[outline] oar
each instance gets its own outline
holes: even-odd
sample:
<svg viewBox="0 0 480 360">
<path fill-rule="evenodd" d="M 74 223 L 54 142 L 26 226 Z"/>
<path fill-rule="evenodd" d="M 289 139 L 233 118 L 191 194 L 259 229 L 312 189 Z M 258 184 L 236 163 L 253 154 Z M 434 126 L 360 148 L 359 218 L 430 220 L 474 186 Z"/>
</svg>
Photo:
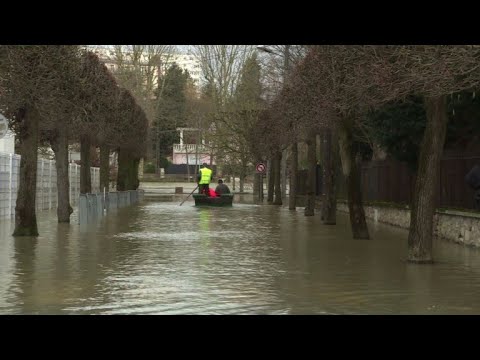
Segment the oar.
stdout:
<svg viewBox="0 0 480 360">
<path fill-rule="evenodd" d="M 194 192 L 196 191 L 199 186 L 198 184 L 197 187 L 184 199 L 180 205 L 181 206 L 193 193 Z"/>
</svg>

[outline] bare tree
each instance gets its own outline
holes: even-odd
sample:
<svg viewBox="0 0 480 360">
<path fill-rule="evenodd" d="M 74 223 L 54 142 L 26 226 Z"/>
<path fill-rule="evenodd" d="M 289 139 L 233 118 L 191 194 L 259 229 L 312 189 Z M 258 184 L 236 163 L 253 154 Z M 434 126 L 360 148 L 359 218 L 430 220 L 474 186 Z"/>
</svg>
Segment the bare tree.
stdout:
<svg viewBox="0 0 480 360">
<path fill-rule="evenodd" d="M 158 122 L 156 125 L 156 130 L 152 131 L 157 117 L 166 79 L 164 75 L 175 59 L 174 54 L 177 48 L 172 45 L 116 45 L 112 48 L 114 54 L 111 59 L 115 64 L 114 74 L 120 86 L 130 91 L 132 95 L 145 112 L 151 129 L 150 134 L 149 141 L 155 142 L 157 148 L 159 147 L 160 137 Z M 147 157 L 157 157 L 156 161 L 157 165 L 159 164 L 158 153 L 152 154 L 147 151 Z M 151 145 L 146 148 L 151 150 Z"/>
<path fill-rule="evenodd" d="M 286 87 L 289 81 L 290 69 L 298 64 L 304 57 L 307 51 L 308 47 L 304 45 L 271 45 L 267 46 L 259 46 L 258 49 L 270 54 L 263 58 L 263 69 L 266 98 L 267 102 L 271 103 L 273 98 L 280 96 L 280 92 Z M 290 171 L 289 210 L 296 210 L 296 197 L 298 161 L 298 145 L 296 141 L 288 141 L 282 146 L 281 159 L 281 169 L 279 173 L 274 175 L 281 177 L 282 188 L 281 189 L 282 197 L 286 197 L 287 167 L 287 158 L 289 154 L 288 150 L 290 150 Z M 294 126 L 294 122 L 287 117 L 279 120 L 289 125 L 285 127 L 287 132 Z"/>
<path fill-rule="evenodd" d="M 388 56 L 388 69 L 392 74 L 397 92 L 408 90 L 412 93 L 423 95 L 427 118 L 427 123 L 420 149 L 416 179 L 413 196 L 408 244 L 408 261 L 418 263 L 429 263 L 433 262 L 432 250 L 433 222 L 435 207 L 435 191 L 440 173 L 440 162 L 445 140 L 447 122 L 446 95 L 463 90 L 468 90 L 477 86 L 480 81 L 480 46 L 412 46 L 388 47 L 385 52 Z"/>
<path fill-rule="evenodd" d="M 241 78 L 245 63 L 251 58 L 255 51 L 255 47 L 248 45 L 199 45 L 195 47 L 195 53 L 200 62 L 203 74 L 206 81 L 211 87 L 211 99 L 213 107 L 213 112 L 211 117 L 213 121 L 212 128 L 216 134 L 211 143 L 211 158 L 215 157 L 217 163 L 217 167 L 221 169 L 222 165 L 229 161 L 237 162 L 232 157 L 228 157 L 231 153 L 231 148 L 225 148 L 226 141 L 225 137 L 219 134 L 227 135 L 227 139 L 236 135 L 231 132 L 231 122 L 232 118 L 231 113 L 236 111 L 236 106 L 232 101 Z M 241 150 L 240 145 L 241 141 L 237 141 L 237 152 Z M 236 164 L 241 166 L 242 161 L 238 161 Z M 222 158 L 222 154 L 225 154 L 225 159 Z"/>
<path fill-rule="evenodd" d="M 354 122 L 355 116 L 359 111 L 359 104 L 351 101 L 351 97 L 347 90 L 357 71 L 357 65 L 362 60 L 363 52 L 359 51 L 359 47 L 333 46 L 317 46 L 310 49 L 309 53 L 305 59 L 300 65 L 296 74 L 297 80 L 295 84 L 296 95 L 301 98 L 299 106 L 305 108 L 298 111 L 305 122 L 311 126 L 329 128 L 335 122 L 339 123 L 338 129 L 343 169 L 348 185 L 348 190 L 350 217 L 354 238 L 369 238 L 361 197 L 356 148 L 353 144 Z M 330 203 L 335 194 L 330 194 L 327 198 Z M 357 80 L 356 85 L 360 87 L 362 83 Z M 328 162 L 331 168 L 332 163 Z M 329 173 L 334 169 L 330 168 Z M 329 190 L 334 190 L 331 186 Z"/>
<path fill-rule="evenodd" d="M 115 45 L 112 59 L 116 65 L 114 75 L 118 79 L 119 85 L 129 90 L 135 98 L 137 102 L 144 110 L 150 122 L 154 119 L 158 109 L 158 103 L 156 99 L 161 98 L 164 82 L 164 77 L 162 76 L 171 65 L 173 58 L 175 47 L 171 45 Z"/>
<path fill-rule="evenodd" d="M 219 111 L 225 110 L 229 100 L 233 95 L 241 75 L 242 68 L 245 63 L 252 55 L 255 50 L 253 46 L 243 45 L 195 45 L 195 53 L 200 61 L 203 74 L 207 82 L 214 85 L 217 91 L 213 92 L 214 96 L 213 101 Z"/>
</svg>

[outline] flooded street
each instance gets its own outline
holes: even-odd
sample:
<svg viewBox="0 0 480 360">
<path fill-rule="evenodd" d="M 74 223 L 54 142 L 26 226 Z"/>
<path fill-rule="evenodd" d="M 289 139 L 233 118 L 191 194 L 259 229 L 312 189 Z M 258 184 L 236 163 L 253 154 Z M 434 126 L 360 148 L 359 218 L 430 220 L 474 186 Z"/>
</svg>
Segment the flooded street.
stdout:
<svg viewBox="0 0 480 360">
<path fill-rule="evenodd" d="M 369 223 L 373 240 L 352 240 L 347 215 L 339 213 L 337 226 L 322 226 L 319 216 L 305 217 L 301 207 L 294 212 L 276 206 L 252 204 L 247 195 L 240 204 L 237 196 L 233 208 L 195 208 L 191 199 L 179 206 L 185 196 L 163 195 L 107 215 L 94 224 L 80 226 L 72 215 L 72 225 L 56 224 L 55 211 L 39 213 L 39 238 L 12 238 L 13 223 L 0 220 L 0 314 L 480 314 L 480 251 L 444 241 L 434 243 L 434 265 L 415 265 L 406 263 L 407 231 L 380 224 Z"/>
</svg>

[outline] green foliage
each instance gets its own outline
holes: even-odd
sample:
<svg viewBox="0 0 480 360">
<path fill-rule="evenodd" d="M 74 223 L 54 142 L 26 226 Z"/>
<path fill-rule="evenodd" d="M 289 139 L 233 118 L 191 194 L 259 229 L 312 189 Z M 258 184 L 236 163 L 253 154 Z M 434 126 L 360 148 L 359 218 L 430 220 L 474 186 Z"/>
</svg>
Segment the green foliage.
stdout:
<svg viewBox="0 0 480 360">
<path fill-rule="evenodd" d="M 471 143 L 478 142 L 480 133 L 480 99 L 475 93 L 469 92 L 463 92 L 449 96 L 448 105 L 449 123 L 446 138 L 446 147 L 466 148 Z"/>
<path fill-rule="evenodd" d="M 367 161 L 371 160 L 373 153 L 373 151 L 370 145 L 365 142 L 356 141 L 355 140 L 353 145 L 356 146 L 361 157 L 362 161 Z"/>
<path fill-rule="evenodd" d="M 171 163 L 166 157 L 161 157 L 160 160 L 160 168 L 162 168 L 166 169 Z"/>
<path fill-rule="evenodd" d="M 144 167 L 144 173 L 148 173 L 151 174 L 155 173 L 155 165 L 151 163 L 146 163 Z"/>
<path fill-rule="evenodd" d="M 245 62 L 242 72 L 240 80 L 235 92 L 234 101 L 240 109 L 258 109 L 262 102 L 262 97 L 263 87 L 261 83 L 261 69 L 255 54 Z"/>
<path fill-rule="evenodd" d="M 156 153 L 164 156 L 171 153 L 173 144 L 179 141 L 179 136 L 175 129 L 186 125 L 186 101 L 185 89 L 190 78 L 188 72 L 183 71 L 178 65 L 174 64 L 167 71 L 164 78 L 160 79 L 158 83 L 164 83 L 162 92 L 157 91 L 157 96 L 159 96 L 159 108 L 154 125 L 156 128 L 151 131 L 154 138 Z"/>
<path fill-rule="evenodd" d="M 372 130 L 372 135 L 375 141 L 397 160 L 407 162 L 412 170 L 416 169 L 419 150 L 426 124 L 426 115 L 423 101 L 421 97 L 412 96 L 405 101 L 392 103 L 369 115 L 367 120 Z M 448 123 L 445 147 L 463 148 L 476 139 L 480 133 L 480 99 L 473 96 L 472 92 L 461 92 L 448 97 L 447 107 L 448 117 Z"/>
<path fill-rule="evenodd" d="M 373 137 L 382 148 L 386 149 L 388 153 L 398 160 L 407 162 L 412 169 L 416 168 L 419 146 L 423 136 L 426 122 L 426 115 L 422 99 L 419 97 L 410 97 L 404 102 L 397 102 L 388 104 L 379 110 L 371 113 L 368 117 L 369 124 L 373 132 Z"/>
<path fill-rule="evenodd" d="M 212 101 L 218 97 L 217 90 L 212 82 L 208 81 L 202 86 L 201 91 L 201 98 L 204 99 L 212 100 Z"/>
<path fill-rule="evenodd" d="M 227 111 L 217 115 L 216 122 L 216 135 L 215 142 L 218 147 L 217 155 L 220 162 L 223 157 L 229 163 L 224 165 L 229 172 L 242 175 L 248 172 L 248 164 L 254 161 L 254 144 L 256 139 L 252 136 L 255 132 L 259 114 L 264 105 L 261 97 L 263 89 L 261 82 L 260 66 L 256 54 L 246 60 L 242 68 L 240 78 L 238 84 L 234 93 L 228 104 Z M 208 86 L 204 91 L 208 92 L 213 90 Z"/>
</svg>

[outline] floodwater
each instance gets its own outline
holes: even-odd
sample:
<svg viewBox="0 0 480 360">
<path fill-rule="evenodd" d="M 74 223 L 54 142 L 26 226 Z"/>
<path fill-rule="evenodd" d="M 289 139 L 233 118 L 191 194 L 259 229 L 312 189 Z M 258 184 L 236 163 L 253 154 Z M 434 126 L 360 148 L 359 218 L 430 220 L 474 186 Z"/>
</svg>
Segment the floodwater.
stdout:
<svg viewBox="0 0 480 360">
<path fill-rule="evenodd" d="M 407 232 L 391 226 L 369 223 L 372 240 L 352 240 L 347 215 L 339 214 L 337 226 L 322 226 L 318 215 L 306 218 L 301 207 L 294 212 L 273 205 L 254 205 L 248 197 L 236 198 L 233 208 L 195 208 L 191 199 L 179 206 L 185 196 L 159 196 L 108 215 L 94 224 L 79 226 L 74 215 L 71 225 L 57 224 L 54 211 L 39 213 L 39 229 L 41 236 L 36 239 L 10 237 L 14 225 L 0 219 L 0 314 L 480 314 L 480 250 L 444 241 L 435 242 L 434 265 L 406 264 Z"/>
</svg>

